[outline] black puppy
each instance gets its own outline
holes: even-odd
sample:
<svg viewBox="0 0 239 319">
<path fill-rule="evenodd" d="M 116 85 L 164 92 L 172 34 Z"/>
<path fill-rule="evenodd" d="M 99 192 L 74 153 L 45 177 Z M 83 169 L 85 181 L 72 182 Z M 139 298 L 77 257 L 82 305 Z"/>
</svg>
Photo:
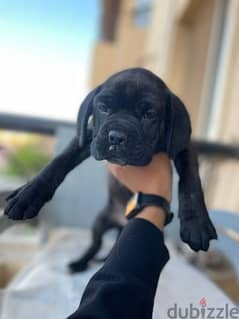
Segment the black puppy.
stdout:
<svg viewBox="0 0 239 319">
<path fill-rule="evenodd" d="M 31 181 L 14 192 L 7 198 L 8 204 L 4 213 L 13 219 L 25 219 L 35 217 L 43 205 L 52 198 L 57 188 L 71 170 L 91 155 L 98 160 L 105 160 L 122 165 L 147 165 L 151 160 L 153 155 L 158 152 L 166 152 L 174 162 L 179 176 L 179 204 L 180 232 L 182 240 L 187 243 L 195 251 L 208 249 L 210 240 L 218 238 L 215 229 L 210 219 L 206 208 L 199 174 L 197 157 L 190 143 L 191 130 L 190 119 L 185 107 L 181 100 L 170 91 L 163 81 L 149 71 L 139 68 L 135 68 L 120 72 L 112 76 L 88 95 L 81 105 L 77 122 L 77 135 L 63 153 L 58 156 Z M 108 204 L 97 219 L 93 229 L 93 242 L 90 248 L 80 260 L 71 264 L 71 271 L 79 271 L 85 268 L 90 260 L 100 248 L 103 233 L 113 227 L 117 227 L 120 231 L 124 222 L 121 217 L 123 207 L 130 196 L 130 192 L 111 178 L 110 183 L 111 195 Z"/>
</svg>

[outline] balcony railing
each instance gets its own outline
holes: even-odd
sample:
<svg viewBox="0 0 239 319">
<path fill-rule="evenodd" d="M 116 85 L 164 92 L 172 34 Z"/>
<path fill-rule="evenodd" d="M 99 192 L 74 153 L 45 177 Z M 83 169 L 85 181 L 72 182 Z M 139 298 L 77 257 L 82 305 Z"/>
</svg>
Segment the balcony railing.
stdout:
<svg viewBox="0 0 239 319">
<path fill-rule="evenodd" d="M 27 132 L 41 134 L 50 135 L 54 135 L 59 127 L 74 127 L 76 123 L 68 121 L 55 120 L 41 117 L 36 117 L 19 115 L 15 115 L 4 113 L 0 113 L 0 129 L 12 130 L 17 131 Z M 193 140 L 193 144 L 194 144 L 197 150 L 200 155 L 205 155 L 208 157 L 221 157 L 233 159 L 239 159 L 239 145 L 229 144 L 225 144 L 218 142 L 213 142 L 202 140 Z"/>
</svg>

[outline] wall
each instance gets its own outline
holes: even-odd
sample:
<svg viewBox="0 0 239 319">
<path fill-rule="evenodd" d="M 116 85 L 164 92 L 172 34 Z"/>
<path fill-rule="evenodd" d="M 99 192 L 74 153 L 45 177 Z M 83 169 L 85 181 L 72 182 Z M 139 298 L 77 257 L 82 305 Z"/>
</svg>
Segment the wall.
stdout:
<svg viewBox="0 0 239 319">
<path fill-rule="evenodd" d="M 91 86 L 94 87 L 103 82 L 107 77 L 116 72 L 129 67 L 139 66 L 143 64 L 144 55 L 143 55 L 146 42 L 147 32 L 147 28 L 138 27 L 134 24 L 133 15 L 135 7 L 135 0 L 122 0 L 120 6 L 115 39 L 112 41 L 99 40 L 96 44 L 93 52 L 92 69 Z"/>
</svg>

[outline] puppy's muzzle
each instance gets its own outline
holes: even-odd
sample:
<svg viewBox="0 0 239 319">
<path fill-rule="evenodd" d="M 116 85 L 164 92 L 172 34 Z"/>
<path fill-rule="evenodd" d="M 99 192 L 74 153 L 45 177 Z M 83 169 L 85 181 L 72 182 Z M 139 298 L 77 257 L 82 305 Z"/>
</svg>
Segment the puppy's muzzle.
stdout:
<svg viewBox="0 0 239 319">
<path fill-rule="evenodd" d="M 127 139 L 127 137 L 125 133 L 121 131 L 117 130 L 110 130 L 108 134 L 109 148 L 110 149 L 114 149 L 112 148 L 118 147 L 125 146 Z"/>
<path fill-rule="evenodd" d="M 91 146 L 91 153 L 95 159 L 100 160 L 104 159 L 116 164 L 123 165 L 146 165 L 150 160 L 152 156 L 152 150 L 149 144 L 145 142 L 145 137 L 140 124 L 139 120 L 132 116 L 118 113 L 117 115 L 112 115 L 100 126 L 95 131 L 93 140 Z"/>
</svg>

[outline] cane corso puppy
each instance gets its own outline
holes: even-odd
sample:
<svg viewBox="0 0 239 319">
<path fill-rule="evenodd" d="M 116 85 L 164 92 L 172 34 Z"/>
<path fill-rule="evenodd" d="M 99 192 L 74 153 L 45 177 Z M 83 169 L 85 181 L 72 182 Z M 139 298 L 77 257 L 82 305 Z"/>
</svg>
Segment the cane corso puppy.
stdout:
<svg viewBox="0 0 239 319">
<path fill-rule="evenodd" d="M 99 86 L 89 93 L 81 105 L 77 122 L 77 132 L 76 136 L 62 154 L 58 156 L 35 177 L 30 182 L 13 192 L 7 199 L 8 203 L 4 213 L 12 219 L 26 219 L 35 217 L 44 204 L 51 199 L 57 188 L 71 170 L 91 155 L 97 160 L 106 160 L 121 165 L 134 165 L 141 166 L 149 164 L 154 154 L 158 152 L 166 152 L 174 162 L 179 176 L 179 206 L 180 232 L 182 240 L 194 250 L 208 250 L 210 240 L 217 238 L 216 231 L 209 217 L 205 203 L 199 173 L 197 157 L 190 142 L 191 132 L 191 127 L 189 115 L 182 101 L 170 91 L 164 82 L 150 71 L 140 68 L 132 68 L 120 72 L 112 76 Z M 69 264 L 72 272 L 80 271 L 86 268 L 89 262 L 99 250 L 104 232 L 114 227 L 120 231 L 125 223 L 123 212 L 124 206 L 131 195 L 130 191 L 121 185 L 111 176 L 109 180 L 109 202 L 99 215 L 93 228 L 92 244 L 89 249 L 80 260 Z"/>
</svg>

